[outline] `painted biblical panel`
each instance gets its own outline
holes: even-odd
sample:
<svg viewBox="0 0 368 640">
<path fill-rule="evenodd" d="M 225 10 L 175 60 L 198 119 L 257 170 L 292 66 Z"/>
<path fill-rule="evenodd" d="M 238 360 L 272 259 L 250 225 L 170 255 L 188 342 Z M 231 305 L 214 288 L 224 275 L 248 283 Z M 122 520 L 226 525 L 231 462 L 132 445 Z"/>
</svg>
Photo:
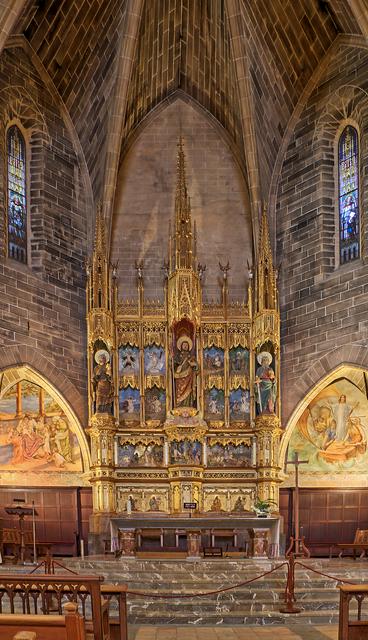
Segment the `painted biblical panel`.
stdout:
<svg viewBox="0 0 368 640">
<path fill-rule="evenodd" d="M 119 390 L 119 406 L 120 418 L 127 420 L 139 420 L 140 416 L 140 394 L 139 390 L 129 386 L 125 388 Z"/>
<path fill-rule="evenodd" d="M 146 419 L 155 420 L 161 420 L 165 418 L 166 412 L 166 392 L 162 389 L 158 389 L 156 386 L 150 389 L 146 389 L 145 396 L 145 413 Z"/>
<path fill-rule="evenodd" d="M 118 467 L 155 467 L 162 466 L 163 462 L 163 445 L 153 442 L 143 443 L 139 442 L 135 444 L 129 443 L 120 438 L 118 445 Z"/>
<path fill-rule="evenodd" d="M 144 348 L 144 366 L 145 374 L 154 376 L 157 375 L 165 375 L 166 371 L 165 350 L 161 347 L 155 345 L 151 345 Z"/>
<path fill-rule="evenodd" d="M 119 375 L 139 375 L 140 365 L 139 352 L 139 348 L 135 346 L 125 345 L 119 348 Z"/>
<path fill-rule="evenodd" d="M 73 431 L 66 416 L 57 401 L 41 387 L 25 380 L 18 383 L 8 390 L 0 401 L 0 469 L 4 470 L 47 472 L 56 470 L 75 471 L 83 471 L 80 449 L 76 435 Z"/>
<path fill-rule="evenodd" d="M 251 466 L 251 446 L 244 443 L 237 444 L 231 443 L 224 444 L 216 441 L 216 443 L 207 447 L 207 467 L 247 467 Z"/>
<path fill-rule="evenodd" d="M 216 375 L 223 374 L 224 370 L 224 350 L 221 348 L 213 346 L 209 348 L 205 348 L 203 351 L 203 366 L 205 375 Z"/>
<path fill-rule="evenodd" d="M 213 420 L 222 420 L 224 417 L 224 390 L 214 387 L 205 391 L 204 395 L 205 403 L 205 415 L 206 419 Z"/>
<path fill-rule="evenodd" d="M 230 421 L 250 421 L 250 391 L 246 389 L 239 388 L 231 390 L 229 395 L 230 407 Z"/>
<path fill-rule="evenodd" d="M 229 350 L 229 367 L 230 375 L 246 375 L 249 381 L 249 350 L 245 348 L 241 347 L 234 347 Z"/>
<path fill-rule="evenodd" d="M 368 426 L 368 402 L 366 397 L 359 388 L 346 379 L 341 379 L 329 385 L 314 398 L 301 416 L 294 430 L 289 443 L 289 460 L 297 451 L 300 459 L 309 460 L 308 464 L 303 464 L 300 468 L 300 473 L 309 473 L 314 475 L 327 474 L 329 482 L 334 475 L 343 476 L 361 474 L 366 476 L 368 465 L 367 440 Z"/>
<path fill-rule="evenodd" d="M 188 464 L 190 465 L 201 464 L 202 452 L 202 444 L 198 441 L 193 441 L 185 440 L 177 441 L 175 440 L 171 442 L 170 451 L 170 464 Z"/>
</svg>

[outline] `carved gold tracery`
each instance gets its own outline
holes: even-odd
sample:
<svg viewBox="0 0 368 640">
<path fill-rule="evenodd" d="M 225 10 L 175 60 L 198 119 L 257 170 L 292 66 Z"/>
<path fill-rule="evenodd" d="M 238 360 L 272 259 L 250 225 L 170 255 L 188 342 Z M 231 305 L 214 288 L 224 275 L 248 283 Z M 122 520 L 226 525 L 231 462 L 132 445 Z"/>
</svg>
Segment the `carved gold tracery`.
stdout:
<svg viewBox="0 0 368 640">
<path fill-rule="evenodd" d="M 99 512 L 111 512 L 116 508 L 117 496 L 139 493 L 135 483 L 149 483 L 149 494 L 164 492 L 166 509 L 177 511 L 178 495 L 183 495 L 190 482 L 203 508 L 207 489 L 212 493 L 225 491 L 223 483 L 237 496 L 245 491 L 262 496 L 277 497 L 278 471 L 278 445 L 281 433 L 278 401 L 276 415 L 257 415 L 254 403 L 256 359 L 261 350 L 272 349 L 278 382 L 279 374 L 280 321 L 277 298 L 276 275 L 273 267 L 266 212 L 262 216 L 259 244 L 255 271 L 250 269 L 247 301 L 230 301 L 228 293 L 228 266 L 220 266 L 223 278 L 219 300 L 210 303 L 202 301 L 202 265 L 197 264 L 195 232 L 192 227 L 190 205 L 186 186 L 182 145 L 179 145 L 174 229 L 170 238 L 165 280 L 163 284 L 164 302 L 144 299 L 144 262 L 137 264 L 137 300 L 117 300 L 116 268 L 109 263 L 101 210 L 97 215 L 95 250 L 88 271 L 87 299 L 88 303 L 89 385 L 90 434 L 92 446 L 92 475 L 94 504 Z M 198 364 L 198 384 L 197 407 L 173 408 L 173 327 L 184 319 L 191 323 Z M 114 381 L 114 401 L 111 416 L 95 413 L 91 391 L 91 382 L 95 364 L 93 360 L 98 340 L 109 350 Z M 164 468 L 153 470 L 146 468 L 118 468 L 116 447 L 127 445 L 154 445 L 163 446 Z M 252 447 L 252 463 L 247 470 L 234 468 L 210 469 L 206 467 L 207 448 L 216 444 Z M 201 444 L 201 461 L 194 464 L 187 461 L 176 464 L 170 461 L 170 447 L 184 442 Z M 139 355 L 139 365 L 133 373 L 119 373 L 119 347 L 133 347 Z M 164 373 L 150 372 L 145 367 L 145 350 L 154 347 L 161 348 L 165 358 Z M 139 415 L 122 411 L 119 405 L 120 390 L 139 391 L 140 403 Z M 236 391 L 247 391 L 250 405 L 249 419 L 232 414 L 231 399 Z M 224 415 L 206 415 L 206 396 L 214 390 L 224 394 Z M 218 371 L 204 368 L 204 349 L 222 349 L 225 364 Z M 232 370 L 230 364 L 231 349 L 249 350 L 249 370 Z M 165 391 L 166 404 L 163 417 L 156 417 L 149 412 L 150 400 Z M 140 503 L 147 505 L 147 499 L 140 497 Z M 118 482 L 127 483 L 123 491 Z"/>
</svg>

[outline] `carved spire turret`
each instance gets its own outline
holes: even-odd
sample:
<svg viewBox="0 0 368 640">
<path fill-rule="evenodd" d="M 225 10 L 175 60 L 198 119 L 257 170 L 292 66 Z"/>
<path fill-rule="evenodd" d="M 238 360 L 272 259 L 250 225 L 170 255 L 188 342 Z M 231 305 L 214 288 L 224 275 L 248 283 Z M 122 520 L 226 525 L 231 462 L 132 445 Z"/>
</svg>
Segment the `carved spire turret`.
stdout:
<svg viewBox="0 0 368 640">
<path fill-rule="evenodd" d="M 200 281 L 196 267 L 196 257 L 195 253 L 196 233 L 193 233 L 190 200 L 187 190 L 185 167 L 185 160 L 182 136 L 178 142 L 175 203 L 175 218 L 173 235 L 169 234 L 169 264 L 168 287 L 168 314 L 170 323 L 177 322 L 182 318 L 187 318 L 199 325 L 201 298 Z"/>
<path fill-rule="evenodd" d="M 88 301 L 88 311 L 95 309 L 102 309 L 110 311 L 112 307 L 111 267 L 109 261 L 106 240 L 105 220 L 102 211 L 101 202 L 97 207 L 94 245 L 94 249 L 92 257 L 87 264 L 87 274 L 89 282 L 88 293 L 89 291 Z"/>
<path fill-rule="evenodd" d="M 177 176 L 175 200 L 175 229 L 174 234 L 171 240 L 172 254 L 170 257 L 171 265 L 170 263 L 171 270 L 180 269 L 191 269 L 195 267 L 195 253 L 194 249 L 195 241 L 193 237 L 190 199 L 187 192 L 185 165 L 185 159 L 182 136 L 180 136 L 178 144 L 177 161 Z"/>
<path fill-rule="evenodd" d="M 269 231 L 266 209 L 264 208 L 262 215 L 260 231 L 257 268 L 257 272 L 256 276 L 257 280 L 256 312 L 261 312 L 264 310 L 276 310 L 278 302 L 277 299 L 276 273 L 273 264 L 272 252 Z"/>
</svg>

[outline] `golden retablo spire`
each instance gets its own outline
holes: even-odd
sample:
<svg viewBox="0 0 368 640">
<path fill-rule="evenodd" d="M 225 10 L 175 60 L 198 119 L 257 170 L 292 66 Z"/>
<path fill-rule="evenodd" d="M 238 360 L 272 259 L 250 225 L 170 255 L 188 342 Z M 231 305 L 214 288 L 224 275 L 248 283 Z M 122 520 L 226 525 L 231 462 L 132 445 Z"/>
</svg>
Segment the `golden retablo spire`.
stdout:
<svg viewBox="0 0 368 640">
<path fill-rule="evenodd" d="M 185 169 L 185 160 L 182 137 L 180 136 L 178 144 L 177 161 L 177 178 L 175 202 L 175 227 L 174 244 L 175 259 L 174 264 L 176 269 L 191 269 L 193 266 L 193 240 L 190 201 L 187 192 Z"/>
</svg>

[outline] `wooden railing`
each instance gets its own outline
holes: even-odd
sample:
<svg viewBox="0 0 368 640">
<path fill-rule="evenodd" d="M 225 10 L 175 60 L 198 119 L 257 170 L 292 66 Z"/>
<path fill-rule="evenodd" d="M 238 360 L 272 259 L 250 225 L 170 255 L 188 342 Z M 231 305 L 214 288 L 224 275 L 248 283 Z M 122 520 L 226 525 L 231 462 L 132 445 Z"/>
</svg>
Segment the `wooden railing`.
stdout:
<svg viewBox="0 0 368 640">
<path fill-rule="evenodd" d="M 339 631 L 338 640 L 366 640 L 368 637 L 368 619 L 362 620 L 362 606 L 365 599 L 368 598 L 368 585 L 339 585 L 340 593 L 339 620 Z M 350 604 L 355 601 L 357 605 L 356 619 L 351 619 L 350 614 Z"/>
<path fill-rule="evenodd" d="M 106 619 L 108 624 L 113 632 L 113 636 L 119 640 L 127 640 L 126 585 L 115 585 L 103 584 L 104 577 L 83 575 L 39 574 L 8 574 L 0 575 L 0 613 L 21 614 L 62 614 L 63 603 L 70 601 L 79 604 L 81 613 L 86 621 L 87 629 L 92 626 L 95 640 L 101 640 L 106 636 L 105 625 Z M 114 601 L 116 601 L 116 607 L 114 612 Z"/>
</svg>

